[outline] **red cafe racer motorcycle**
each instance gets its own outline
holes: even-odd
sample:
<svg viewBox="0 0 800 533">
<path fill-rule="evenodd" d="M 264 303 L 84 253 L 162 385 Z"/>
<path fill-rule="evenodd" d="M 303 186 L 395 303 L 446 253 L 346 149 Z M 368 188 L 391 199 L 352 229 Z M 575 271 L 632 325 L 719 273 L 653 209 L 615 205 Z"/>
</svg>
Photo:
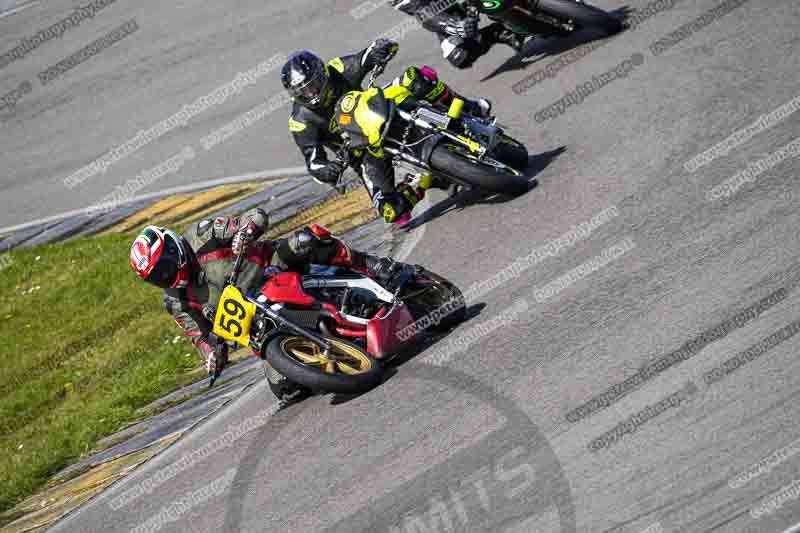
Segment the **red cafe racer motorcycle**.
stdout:
<svg viewBox="0 0 800 533">
<path fill-rule="evenodd" d="M 409 325 L 429 314 L 437 318 L 433 331 L 446 329 L 465 319 L 465 305 L 461 291 L 446 279 L 420 266 L 404 265 L 388 283 L 382 285 L 364 273 L 337 267 L 328 267 L 322 272 L 304 275 L 294 272 L 272 273 L 258 293 L 245 295 L 236 286 L 237 273 L 243 259 L 239 257 L 219 301 L 214 321 L 214 333 L 221 339 L 249 347 L 289 381 L 315 392 L 357 394 L 373 387 L 382 379 L 381 364 L 396 355 L 416 337 Z M 270 382 L 273 391 L 280 399 L 286 390 Z"/>
</svg>

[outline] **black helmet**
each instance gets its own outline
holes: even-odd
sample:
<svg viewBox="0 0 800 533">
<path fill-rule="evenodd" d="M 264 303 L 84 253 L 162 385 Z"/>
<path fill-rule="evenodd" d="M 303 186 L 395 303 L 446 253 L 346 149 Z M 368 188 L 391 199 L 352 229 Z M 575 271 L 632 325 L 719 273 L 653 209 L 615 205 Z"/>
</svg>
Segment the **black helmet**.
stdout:
<svg viewBox="0 0 800 533">
<path fill-rule="evenodd" d="M 311 52 L 304 50 L 291 55 L 283 67 L 281 73 L 281 80 L 284 87 L 297 102 L 311 106 L 318 106 L 325 98 L 330 81 L 325 63 L 317 56 Z"/>
</svg>

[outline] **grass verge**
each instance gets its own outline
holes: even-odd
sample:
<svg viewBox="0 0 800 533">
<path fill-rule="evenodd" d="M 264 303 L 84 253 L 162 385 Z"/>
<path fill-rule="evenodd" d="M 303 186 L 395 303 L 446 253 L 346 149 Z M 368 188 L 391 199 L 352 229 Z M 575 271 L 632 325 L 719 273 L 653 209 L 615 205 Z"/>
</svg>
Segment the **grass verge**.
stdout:
<svg viewBox="0 0 800 533">
<path fill-rule="evenodd" d="M 143 285 L 130 271 L 128 257 L 131 235 L 110 235 L 11 252 L 12 263 L 0 271 L 0 339 L 0 358 L 3 362 L 0 378 L 0 484 L 0 510 L 6 510 L 44 484 L 56 472 L 91 450 L 97 441 L 136 418 L 136 410 L 168 391 L 196 379 L 190 372 L 200 362 L 187 338 L 177 337 L 178 331 L 164 313 L 160 289 Z"/>
<path fill-rule="evenodd" d="M 0 513 L 10 516 L 6 511 L 45 485 L 55 473 L 94 450 L 99 440 L 142 418 L 141 408 L 179 387 L 205 376 L 196 370 L 200 361 L 191 345 L 163 309 L 161 290 L 142 283 L 131 271 L 128 261 L 129 247 L 139 227 L 151 221 L 149 217 L 119 228 L 133 233 L 114 233 L 15 251 L 0 256 L 0 339 L 0 427 Z M 365 192 L 359 189 L 302 212 L 269 231 L 268 238 L 275 238 L 313 221 L 324 224 L 339 234 L 374 218 L 374 211 Z M 189 222 L 170 213 L 177 230 Z M 193 208 L 191 220 L 198 214 Z"/>
</svg>

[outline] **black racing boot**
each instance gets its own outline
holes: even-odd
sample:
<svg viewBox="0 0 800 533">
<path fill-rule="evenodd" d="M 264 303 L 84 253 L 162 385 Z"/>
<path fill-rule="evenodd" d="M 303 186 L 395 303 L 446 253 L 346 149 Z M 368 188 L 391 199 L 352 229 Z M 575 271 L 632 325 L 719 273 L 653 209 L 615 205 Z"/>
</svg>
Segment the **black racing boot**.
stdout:
<svg viewBox="0 0 800 533">
<path fill-rule="evenodd" d="M 411 218 L 411 213 L 417 202 L 422 198 L 418 191 L 406 184 L 399 184 L 397 188 L 396 192 L 385 196 L 378 201 L 376 206 L 385 223 L 393 223 L 402 225 L 408 222 Z"/>
<path fill-rule="evenodd" d="M 481 118 L 490 118 L 491 116 L 492 106 L 491 101 L 485 98 L 480 98 L 473 100 L 464 98 L 464 111 L 473 116 Z"/>
<path fill-rule="evenodd" d="M 451 182 L 448 180 L 430 172 L 426 172 L 425 174 L 421 175 L 417 191 L 420 197 L 424 197 L 427 190 L 432 188 L 434 189 L 447 190 L 450 186 Z"/>
</svg>

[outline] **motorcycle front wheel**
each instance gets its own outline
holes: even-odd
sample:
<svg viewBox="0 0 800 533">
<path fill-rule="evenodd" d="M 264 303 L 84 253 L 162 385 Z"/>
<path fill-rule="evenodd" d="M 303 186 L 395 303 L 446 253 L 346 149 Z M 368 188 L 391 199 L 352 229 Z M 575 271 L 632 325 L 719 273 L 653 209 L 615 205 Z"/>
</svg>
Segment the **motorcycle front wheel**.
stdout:
<svg viewBox="0 0 800 533">
<path fill-rule="evenodd" d="M 499 161 L 517 170 L 523 170 L 528 166 L 529 160 L 529 156 L 528 151 L 524 144 L 507 135 L 501 134 L 499 143 L 490 154 Z"/>
<path fill-rule="evenodd" d="M 321 346 L 307 338 L 294 335 L 281 335 L 270 341 L 265 352 L 266 361 L 273 366 L 275 370 L 291 381 L 314 391 L 347 394 L 356 394 L 367 391 L 381 382 L 382 370 L 378 362 L 361 348 L 344 340 L 333 338 L 325 338 L 331 348 L 330 353 L 326 354 Z"/>
<path fill-rule="evenodd" d="M 433 331 L 445 331 L 464 321 L 466 317 L 466 303 L 462 293 L 457 286 L 445 278 L 426 269 L 422 269 L 408 285 L 402 297 L 409 307 L 416 321 L 420 321 L 427 316 L 432 320 L 428 327 Z"/>
</svg>

